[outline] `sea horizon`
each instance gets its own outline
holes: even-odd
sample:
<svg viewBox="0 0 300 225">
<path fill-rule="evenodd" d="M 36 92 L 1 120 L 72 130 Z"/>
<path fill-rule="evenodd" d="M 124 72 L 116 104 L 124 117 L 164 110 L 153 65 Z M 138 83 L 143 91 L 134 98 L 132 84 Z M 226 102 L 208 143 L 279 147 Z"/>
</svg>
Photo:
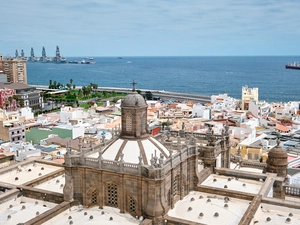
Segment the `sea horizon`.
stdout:
<svg viewBox="0 0 300 225">
<path fill-rule="evenodd" d="M 37 62 L 27 62 L 27 74 L 28 84 L 35 85 L 49 85 L 49 80 L 56 81 L 66 85 L 72 79 L 75 86 L 86 86 L 91 83 L 95 83 L 100 87 L 117 87 L 130 88 L 132 80 L 138 82 L 136 89 L 159 90 L 163 90 L 172 92 L 196 94 L 209 96 L 227 93 L 231 97 L 240 99 L 243 86 L 259 89 L 259 100 L 264 100 L 268 102 L 278 102 L 299 101 L 298 89 L 299 83 L 300 70 L 285 69 L 285 64 L 295 61 L 298 61 L 296 56 L 114 56 L 103 57 L 89 56 L 81 56 L 77 57 L 67 57 L 67 61 L 81 60 L 87 57 L 93 57 L 96 64 L 43 63 Z"/>
</svg>

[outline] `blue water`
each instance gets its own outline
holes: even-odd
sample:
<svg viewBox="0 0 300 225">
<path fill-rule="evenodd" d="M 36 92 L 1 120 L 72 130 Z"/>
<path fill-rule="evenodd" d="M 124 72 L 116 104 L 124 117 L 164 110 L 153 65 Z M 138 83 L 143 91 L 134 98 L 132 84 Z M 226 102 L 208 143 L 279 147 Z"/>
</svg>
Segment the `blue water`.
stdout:
<svg viewBox="0 0 300 225">
<path fill-rule="evenodd" d="M 94 58 L 95 64 L 69 64 L 41 63 L 27 63 L 27 70 L 28 84 L 45 85 L 49 85 L 49 80 L 55 81 L 65 84 L 69 83 L 71 78 L 76 86 L 86 86 L 92 83 L 96 83 L 100 87 L 132 87 L 130 83 L 134 80 L 137 82 L 137 89 L 163 90 L 167 91 L 200 94 L 209 96 L 214 94 L 227 93 L 229 96 L 240 99 L 241 95 L 242 86 L 255 87 L 259 87 L 259 99 L 261 100 L 281 102 L 296 101 L 300 100 L 299 92 L 300 78 L 300 70 L 285 69 L 285 64 L 289 62 L 300 61 L 300 57 L 291 56 L 279 57 L 268 57 L 263 57 L 124 57 L 121 60 L 116 57 L 98 57 Z M 82 58 L 68 57 L 67 61 L 78 60 L 82 60 Z"/>
</svg>

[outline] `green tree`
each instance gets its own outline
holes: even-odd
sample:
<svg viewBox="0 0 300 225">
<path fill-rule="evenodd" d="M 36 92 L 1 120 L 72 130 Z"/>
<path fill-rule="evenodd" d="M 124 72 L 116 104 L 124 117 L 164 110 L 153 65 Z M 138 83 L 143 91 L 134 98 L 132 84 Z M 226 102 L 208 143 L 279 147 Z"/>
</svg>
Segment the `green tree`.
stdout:
<svg viewBox="0 0 300 225">
<path fill-rule="evenodd" d="M 18 105 L 18 103 L 20 99 L 20 96 L 18 95 L 13 95 L 13 98 L 16 102 L 17 107 Z M 42 91 L 42 93 L 43 93 L 43 92 Z"/>
<path fill-rule="evenodd" d="M 70 79 L 70 83 L 72 87 L 73 79 Z"/>
<path fill-rule="evenodd" d="M 9 105 L 10 104 L 8 100 L 6 100 L 5 103 L 6 111 Z"/>
<path fill-rule="evenodd" d="M 11 111 L 11 106 L 13 99 L 12 95 L 11 97 L 10 95 L 8 98 L 10 109 Z"/>
<path fill-rule="evenodd" d="M 75 91 L 76 86 L 77 85 L 73 84 L 73 88 Z"/>
<path fill-rule="evenodd" d="M 23 107 L 24 107 L 24 100 L 20 100 L 19 103 L 20 106 Z"/>
<path fill-rule="evenodd" d="M 145 94 L 146 99 L 148 100 L 152 100 L 153 96 L 151 92 L 150 91 L 146 91 Z"/>
</svg>

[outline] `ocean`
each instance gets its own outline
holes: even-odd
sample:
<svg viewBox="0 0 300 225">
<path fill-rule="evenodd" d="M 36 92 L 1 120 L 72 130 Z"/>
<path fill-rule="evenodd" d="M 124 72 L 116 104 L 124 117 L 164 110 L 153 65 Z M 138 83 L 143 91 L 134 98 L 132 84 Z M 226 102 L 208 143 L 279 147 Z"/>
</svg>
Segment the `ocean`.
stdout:
<svg viewBox="0 0 300 225">
<path fill-rule="evenodd" d="M 70 83 L 70 78 L 76 86 L 86 86 L 92 83 L 98 84 L 99 87 L 117 87 L 132 88 L 131 81 L 137 82 L 136 89 L 161 90 L 184 93 L 190 93 L 211 96 L 225 93 L 234 98 L 241 99 L 242 86 L 247 86 L 251 88 L 257 87 L 259 90 L 259 100 L 264 100 L 268 102 L 278 102 L 299 101 L 300 97 L 299 93 L 300 87 L 300 70 L 285 69 L 285 64 L 289 62 L 300 61 L 298 56 L 271 56 L 224 57 L 128 57 L 120 59 L 117 57 L 94 57 L 95 64 L 71 64 L 67 63 L 63 64 L 31 62 L 27 62 L 27 77 L 29 85 L 49 85 L 50 80 L 65 84 Z M 67 61 L 72 61 L 76 60 L 81 61 L 84 57 L 67 57 Z"/>
</svg>

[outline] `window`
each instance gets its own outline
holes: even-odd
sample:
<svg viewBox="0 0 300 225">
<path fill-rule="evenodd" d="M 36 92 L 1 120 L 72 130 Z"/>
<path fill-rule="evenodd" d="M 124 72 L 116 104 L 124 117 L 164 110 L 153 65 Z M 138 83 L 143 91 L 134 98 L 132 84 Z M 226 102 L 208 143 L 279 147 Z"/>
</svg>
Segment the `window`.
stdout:
<svg viewBox="0 0 300 225">
<path fill-rule="evenodd" d="M 250 153 L 248 153 L 248 159 L 251 160 L 252 158 L 252 154 Z"/>
<path fill-rule="evenodd" d="M 97 203 L 97 190 L 94 190 L 91 194 L 91 201 L 92 205 L 96 205 Z"/>
<path fill-rule="evenodd" d="M 132 131 L 132 117 L 129 115 L 127 115 L 126 118 L 126 131 Z"/>
<path fill-rule="evenodd" d="M 146 117 L 147 116 L 143 115 L 141 120 L 141 124 L 142 128 L 141 126 L 143 132 L 143 130 L 146 130 L 146 126 L 147 122 L 146 121 Z"/>
<path fill-rule="evenodd" d="M 179 195 L 179 175 L 175 176 L 175 178 L 173 184 L 173 195 L 176 196 L 174 195 Z"/>
<path fill-rule="evenodd" d="M 118 207 L 118 200 L 117 189 L 117 185 L 112 183 L 109 183 L 107 186 L 107 204 L 110 206 L 114 207 Z"/>
<path fill-rule="evenodd" d="M 129 211 L 132 215 L 136 215 L 136 201 L 132 198 L 130 196 L 129 201 Z"/>
</svg>

